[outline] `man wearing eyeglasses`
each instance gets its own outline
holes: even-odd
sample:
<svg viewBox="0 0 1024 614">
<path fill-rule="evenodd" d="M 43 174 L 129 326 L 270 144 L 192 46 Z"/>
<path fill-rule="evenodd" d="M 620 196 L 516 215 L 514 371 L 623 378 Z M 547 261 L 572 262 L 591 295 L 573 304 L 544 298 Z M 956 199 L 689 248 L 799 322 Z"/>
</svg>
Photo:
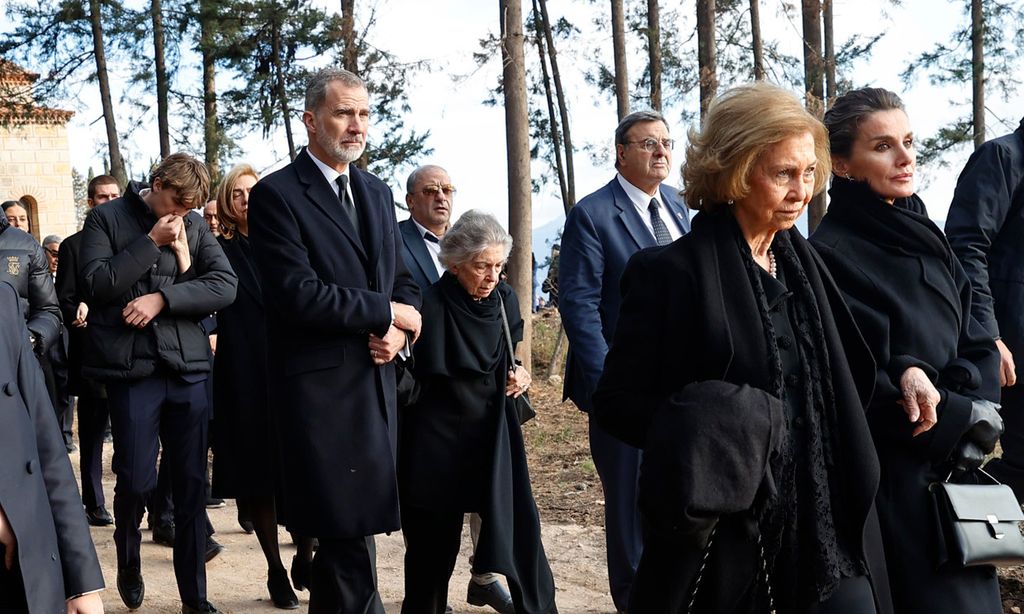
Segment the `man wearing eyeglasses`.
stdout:
<svg viewBox="0 0 1024 614">
<path fill-rule="evenodd" d="M 455 189 L 447 172 L 442 167 L 434 165 L 424 165 L 413 171 L 407 181 L 406 203 L 410 212 L 410 218 L 398 224 L 402 238 L 402 259 L 421 292 L 438 280 L 445 270 L 439 261 L 440 241 L 449 227 Z M 487 604 L 499 612 L 515 612 L 511 597 L 496 575 L 491 573 L 482 574 L 472 573 L 467 592 L 468 602 L 475 604 Z M 481 525 L 479 515 L 473 512 L 470 523 L 471 535 L 475 549 Z"/>
<path fill-rule="evenodd" d="M 615 130 L 615 166 L 618 172 L 610 182 L 577 203 L 567 217 L 561 241 L 558 279 L 559 309 L 570 345 L 564 387 L 564 397 L 572 399 L 582 411 L 590 413 L 592 395 L 601 374 L 609 343 L 615 332 L 621 302 L 619 280 L 630 257 L 640 249 L 668 244 L 689 231 L 689 221 L 676 189 L 661 184 L 671 174 L 673 141 L 663 115 L 651 110 L 626 115 Z M 642 452 L 612 437 L 591 419 L 589 432 L 591 452 L 604 490 L 606 539 L 610 590 L 617 611 L 625 611 L 642 547 L 642 528 L 637 503 L 637 482 Z"/>
</svg>

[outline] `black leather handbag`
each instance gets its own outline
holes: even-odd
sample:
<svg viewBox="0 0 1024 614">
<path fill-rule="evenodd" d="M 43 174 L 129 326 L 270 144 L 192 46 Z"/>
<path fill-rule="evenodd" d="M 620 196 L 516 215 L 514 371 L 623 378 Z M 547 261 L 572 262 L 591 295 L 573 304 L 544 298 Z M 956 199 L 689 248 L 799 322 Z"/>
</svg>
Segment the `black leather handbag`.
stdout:
<svg viewBox="0 0 1024 614">
<path fill-rule="evenodd" d="M 944 547 L 943 564 L 959 567 L 987 565 L 1010 566 L 1024 564 L 1024 540 L 1018 523 L 1024 520 L 1024 515 L 1013 491 L 979 468 L 978 473 L 987 476 L 994 484 L 958 484 L 947 481 L 932 483 L 929 488 L 935 500 L 939 529 L 941 533 L 940 547 Z"/>
<path fill-rule="evenodd" d="M 531 403 L 527 392 L 525 390 L 520 396 L 510 399 L 514 404 L 520 425 L 524 424 L 536 416 L 536 412 Z M 504 334 L 509 354 L 510 364 L 515 365 L 517 363 L 515 359 L 514 348 L 512 341 L 503 299 L 498 295 L 500 306 L 500 310 Z"/>
</svg>

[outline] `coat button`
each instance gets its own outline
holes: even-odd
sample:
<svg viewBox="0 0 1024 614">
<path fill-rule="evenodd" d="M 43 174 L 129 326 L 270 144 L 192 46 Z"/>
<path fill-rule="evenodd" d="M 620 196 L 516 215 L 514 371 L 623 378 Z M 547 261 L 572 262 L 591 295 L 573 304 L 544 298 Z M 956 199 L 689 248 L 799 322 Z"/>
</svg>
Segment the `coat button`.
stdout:
<svg viewBox="0 0 1024 614">
<path fill-rule="evenodd" d="M 785 377 L 785 381 L 787 386 L 792 387 L 796 387 L 800 382 L 800 378 L 795 374 L 791 374 Z"/>
<path fill-rule="evenodd" d="M 5 395 L 9 396 L 13 396 L 14 392 L 13 384 L 9 382 L 3 385 L 3 391 Z"/>
<path fill-rule="evenodd" d="M 797 429 L 801 429 L 805 426 L 805 421 L 803 417 L 799 416 L 794 419 L 794 425 Z"/>
<path fill-rule="evenodd" d="M 787 349 L 791 348 L 793 343 L 791 338 L 787 335 L 781 335 L 777 339 L 779 347 L 783 349 Z"/>
<path fill-rule="evenodd" d="M 35 465 L 34 461 L 30 461 L 26 463 L 26 467 L 25 468 L 27 473 L 29 474 L 33 474 L 34 472 Z"/>
<path fill-rule="evenodd" d="M 55 561 L 57 560 L 57 556 L 55 553 L 51 553 L 51 560 Z"/>
</svg>

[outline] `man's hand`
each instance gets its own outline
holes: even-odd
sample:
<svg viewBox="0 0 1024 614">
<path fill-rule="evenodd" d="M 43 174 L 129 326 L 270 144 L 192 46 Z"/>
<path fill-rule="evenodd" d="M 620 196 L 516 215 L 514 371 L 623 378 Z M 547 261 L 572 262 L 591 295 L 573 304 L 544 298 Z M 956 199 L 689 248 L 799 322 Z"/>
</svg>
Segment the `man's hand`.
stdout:
<svg viewBox="0 0 1024 614">
<path fill-rule="evenodd" d="M 144 295 L 133 300 L 123 309 L 122 313 L 123 319 L 126 324 L 140 329 L 144 327 L 163 310 L 166 305 L 165 299 L 161 293 L 157 292 Z"/>
<path fill-rule="evenodd" d="M 183 219 L 179 216 L 172 214 L 168 214 L 158 219 L 148 234 L 155 244 L 159 247 L 168 245 L 175 241 L 183 227 Z"/>
<path fill-rule="evenodd" d="M 917 424 L 911 436 L 916 436 L 932 428 L 937 423 L 937 406 L 941 399 L 940 394 L 924 372 L 918 367 L 910 367 L 901 375 L 900 386 L 903 397 L 899 402 L 902 406 L 910 421 Z"/>
<path fill-rule="evenodd" d="M 391 303 L 394 314 L 393 326 L 409 332 L 413 334 L 413 343 L 417 340 L 421 331 L 422 321 L 420 313 L 414 308 L 408 305 L 395 302 Z"/>
<path fill-rule="evenodd" d="M 212 353 L 215 355 L 217 350 L 217 334 L 212 334 L 208 336 L 209 342 Z"/>
<path fill-rule="evenodd" d="M 80 302 L 76 311 L 76 318 L 71 324 L 76 327 L 86 327 L 89 308 L 87 304 L 83 302 Z"/>
<path fill-rule="evenodd" d="M 1001 386 L 1006 387 L 1014 386 L 1016 382 L 1015 366 L 1012 353 L 1001 339 L 997 339 L 995 342 L 1000 354 L 1000 380 Z"/>
<path fill-rule="evenodd" d="M 5 550 L 4 559 L 4 566 L 7 571 L 12 569 L 15 559 L 17 547 L 17 542 L 14 534 L 7 517 L 2 507 L 0 507 L 0 545 L 3 545 Z"/>
<path fill-rule="evenodd" d="M 179 232 L 175 239 L 170 245 L 175 255 L 178 268 L 178 275 L 183 274 L 191 268 L 192 262 L 191 255 L 189 251 L 188 242 L 185 223 L 181 223 Z"/>
<path fill-rule="evenodd" d="M 103 614 L 104 611 L 102 601 L 98 592 L 96 593 L 90 593 L 67 601 L 66 608 L 66 614 Z"/>
<path fill-rule="evenodd" d="M 369 348 L 372 360 L 377 365 L 383 365 L 393 360 L 397 353 L 404 348 L 406 341 L 406 333 L 401 329 L 392 324 L 383 339 L 371 334 L 369 337 Z"/>
</svg>

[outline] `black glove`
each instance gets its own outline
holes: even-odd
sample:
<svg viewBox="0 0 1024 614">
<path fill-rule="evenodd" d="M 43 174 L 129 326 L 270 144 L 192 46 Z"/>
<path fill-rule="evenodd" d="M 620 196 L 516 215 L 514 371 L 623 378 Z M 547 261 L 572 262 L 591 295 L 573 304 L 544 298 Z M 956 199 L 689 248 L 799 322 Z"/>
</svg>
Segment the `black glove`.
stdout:
<svg viewBox="0 0 1024 614">
<path fill-rule="evenodd" d="M 954 451 L 953 456 L 954 465 L 953 470 L 954 477 L 966 473 L 971 472 L 981 467 L 984 462 L 987 455 L 977 444 L 963 439 Z"/>
<path fill-rule="evenodd" d="M 1004 430 L 1003 421 L 999 413 L 1000 405 L 986 400 L 974 400 L 972 406 L 969 427 L 961 441 L 962 442 L 969 441 L 974 443 L 986 454 L 991 454 Z"/>
</svg>

